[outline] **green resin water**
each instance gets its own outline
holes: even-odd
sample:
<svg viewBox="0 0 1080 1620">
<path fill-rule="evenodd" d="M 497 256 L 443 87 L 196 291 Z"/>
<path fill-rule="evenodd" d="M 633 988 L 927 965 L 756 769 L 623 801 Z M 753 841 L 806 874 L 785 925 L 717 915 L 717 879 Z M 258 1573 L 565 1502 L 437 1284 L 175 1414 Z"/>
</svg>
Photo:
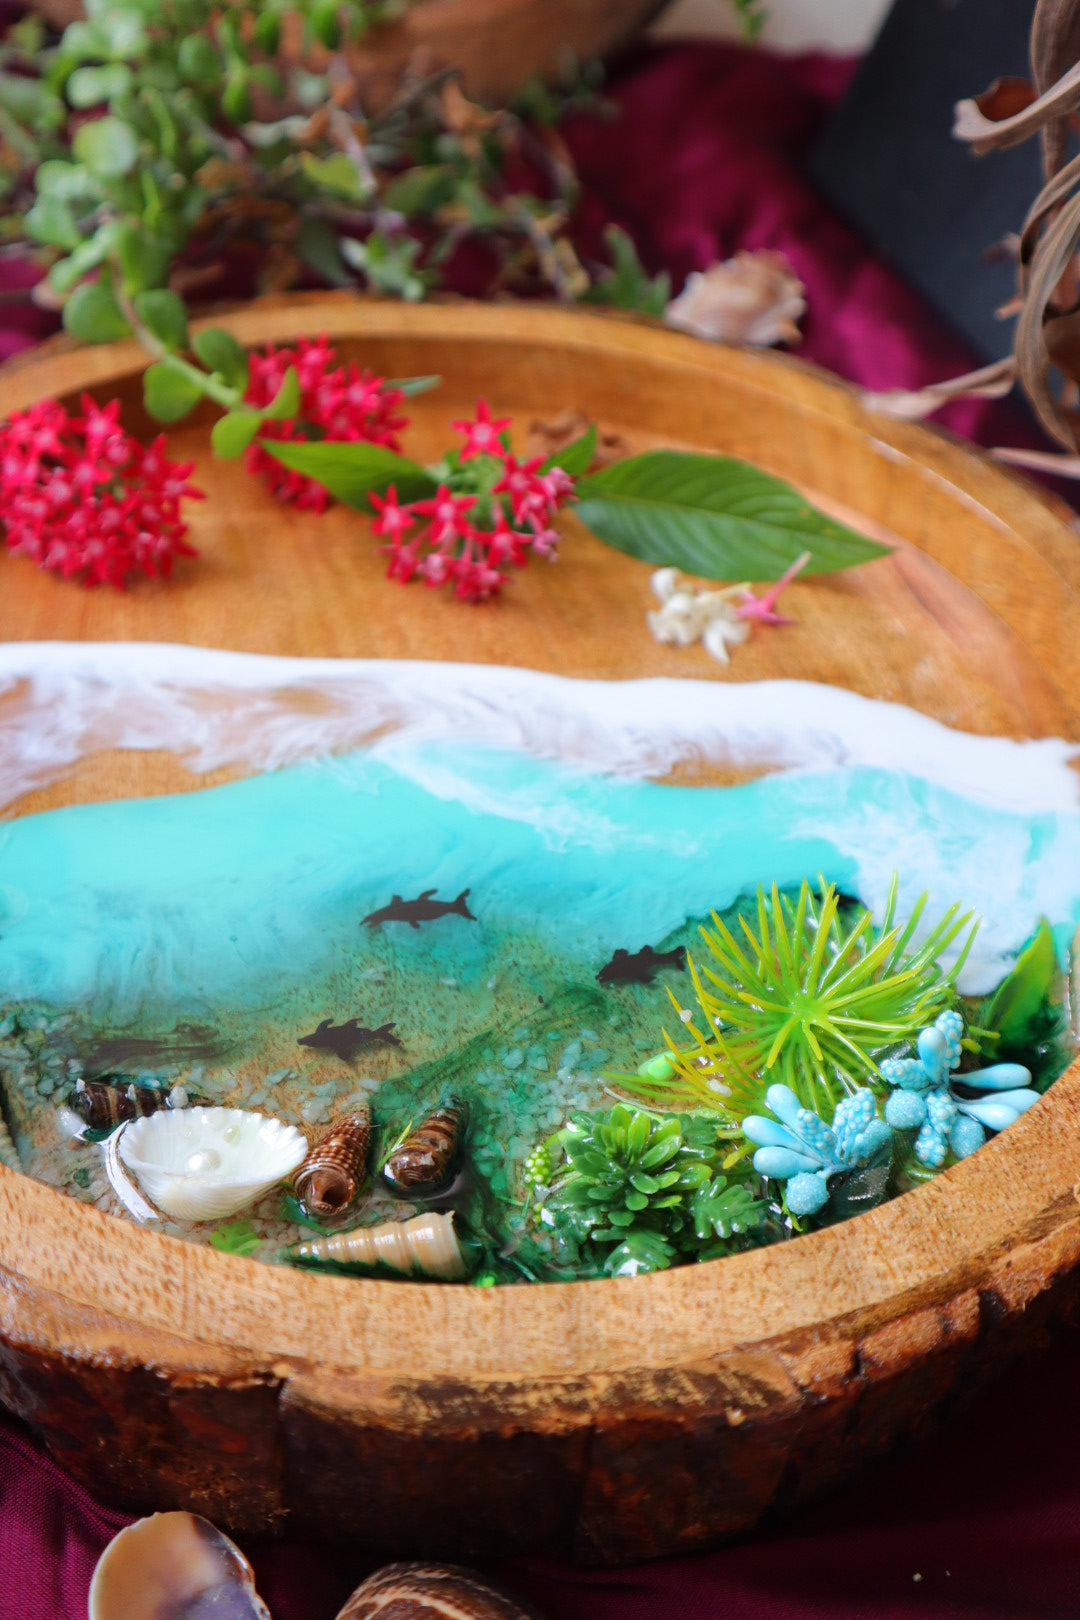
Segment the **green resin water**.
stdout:
<svg viewBox="0 0 1080 1620">
<path fill-rule="evenodd" d="M 604 983 L 597 977 L 618 951 L 694 949 L 700 923 L 764 883 L 786 885 L 819 875 L 878 905 L 894 870 L 901 872 L 901 908 L 929 888 L 931 916 L 958 899 L 988 921 L 968 974 L 972 990 L 990 990 L 1044 913 L 1063 952 L 1080 918 L 1080 814 L 1007 812 L 897 771 L 868 768 L 776 773 L 736 787 L 682 787 L 592 773 L 510 750 L 457 744 L 404 746 L 302 765 L 197 793 L 68 809 L 16 820 L 0 830 L 0 1087 L 25 1170 L 78 1197 L 115 1210 L 99 1143 L 73 1138 L 65 1105 L 78 1075 L 118 1071 L 143 1084 L 180 1082 L 205 1101 L 252 1107 L 315 1130 L 366 1101 L 374 1111 L 377 1154 L 429 1108 L 454 1095 L 471 1108 L 461 1211 L 494 1256 L 529 1276 L 530 1239 L 522 1244 L 523 1159 L 572 1112 L 613 1102 L 609 1073 L 633 1071 L 679 1029 L 676 1002 L 690 995 L 689 974 L 667 964 L 648 982 Z M 370 1032 L 392 1024 L 392 1038 L 367 1041 L 351 1060 L 298 1042 L 326 1019 L 337 1025 L 353 1017 Z M 299 1232 L 276 1191 L 251 1216 L 255 1252 L 269 1259 Z M 471 919 L 452 909 L 432 920 L 364 922 L 396 897 L 411 902 L 427 891 L 450 904 L 466 890 Z M 402 1212 L 376 1182 L 356 1220 Z M 163 1222 L 164 1229 L 206 1239 L 211 1229 Z"/>
</svg>

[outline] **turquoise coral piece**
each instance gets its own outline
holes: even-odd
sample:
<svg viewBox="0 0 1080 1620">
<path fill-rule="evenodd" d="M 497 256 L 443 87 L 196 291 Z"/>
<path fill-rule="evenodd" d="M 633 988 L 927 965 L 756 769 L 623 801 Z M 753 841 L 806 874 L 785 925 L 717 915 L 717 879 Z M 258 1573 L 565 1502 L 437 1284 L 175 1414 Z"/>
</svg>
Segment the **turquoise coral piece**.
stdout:
<svg viewBox="0 0 1080 1620">
<path fill-rule="evenodd" d="M 795 1093 L 785 1085 L 773 1084 L 766 1093 L 766 1105 L 778 1119 L 752 1115 L 743 1120 L 743 1134 L 758 1147 L 752 1162 L 759 1174 L 786 1182 L 786 1201 L 789 1212 L 796 1217 L 818 1213 L 828 1200 L 828 1177 L 863 1166 L 892 1140 L 890 1126 L 878 1117 L 876 1099 L 870 1090 L 862 1089 L 838 1102 L 830 1128 L 818 1115 L 803 1107 Z"/>
<path fill-rule="evenodd" d="M 921 1162 L 935 1169 L 942 1167 L 950 1148 L 957 1158 L 966 1158 L 984 1143 L 986 1131 L 1002 1131 L 1038 1100 L 1038 1093 L 1031 1089 L 1031 1072 L 1020 1064 L 1004 1063 L 955 1075 L 960 1062 L 963 1021 L 958 1011 L 948 1010 L 920 1032 L 916 1044 L 918 1056 L 885 1059 L 879 1067 L 883 1078 L 895 1089 L 885 1105 L 885 1120 L 895 1131 L 919 1129 L 914 1151 Z M 952 1087 L 958 1086 L 991 1095 L 971 1098 L 956 1095 Z"/>
</svg>

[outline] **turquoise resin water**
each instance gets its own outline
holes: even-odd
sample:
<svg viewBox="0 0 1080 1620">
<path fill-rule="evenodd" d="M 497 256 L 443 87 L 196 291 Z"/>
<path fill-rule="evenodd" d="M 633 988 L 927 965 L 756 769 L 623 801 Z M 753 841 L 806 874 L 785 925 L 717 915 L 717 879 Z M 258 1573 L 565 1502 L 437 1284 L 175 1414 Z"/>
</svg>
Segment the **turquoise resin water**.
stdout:
<svg viewBox="0 0 1080 1620">
<path fill-rule="evenodd" d="M 20 1002 L 75 1016 L 77 1032 L 63 1049 L 71 1073 L 89 1036 L 152 1035 L 192 1025 L 221 1036 L 221 1053 L 199 1082 L 211 1100 L 248 1103 L 310 1124 L 339 1114 L 358 1090 L 373 1099 L 377 1121 L 393 1131 L 438 1094 L 448 1077 L 474 1099 L 478 1167 L 502 1199 L 515 1196 L 515 1170 L 531 1143 L 560 1123 L 568 1107 L 606 1104 L 602 1071 L 633 1066 L 657 1049 L 674 1016 L 667 993 L 689 987 L 687 974 L 667 969 L 650 985 L 603 988 L 595 977 L 615 950 L 693 944 L 698 920 L 763 882 L 794 883 L 819 873 L 878 905 L 896 868 L 902 873 L 902 901 L 930 888 L 933 916 L 957 899 L 986 919 L 968 988 L 988 989 L 1044 913 L 1063 947 L 1080 917 L 1080 813 L 1019 814 L 991 808 L 903 774 L 873 768 L 775 774 L 736 788 L 680 787 L 594 775 L 512 752 L 453 744 L 356 755 L 175 797 L 75 808 L 11 822 L 0 833 L 0 1007 Z M 373 1043 L 350 1064 L 297 1046 L 297 1039 L 324 1018 L 394 1026 L 400 1045 Z M 400 921 L 365 927 L 368 913 L 431 889 L 445 902 L 466 891 L 475 922 L 452 913 L 414 929 Z M 29 1133 L 29 1168 L 64 1186 L 70 1171 L 51 1128 Z M 37 1089 L 42 1116 L 63 1096 L 64 1067 L 58 1054 Z"/>
</svg>

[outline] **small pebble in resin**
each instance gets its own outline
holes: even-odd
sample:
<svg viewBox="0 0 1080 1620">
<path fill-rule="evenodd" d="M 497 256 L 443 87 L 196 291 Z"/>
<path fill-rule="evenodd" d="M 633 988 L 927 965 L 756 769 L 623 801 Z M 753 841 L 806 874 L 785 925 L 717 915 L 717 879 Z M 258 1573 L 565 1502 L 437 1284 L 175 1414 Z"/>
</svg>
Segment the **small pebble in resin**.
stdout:
<svg viewBox="0 0 1080 1620">
<path fill-rule="evenodd" d="M 508 1594 L 492 1586 L 472 1571 L 457 1566 L 398 1562 L 375 1572 L 354 1592 L 338 1615 L 337 1620 L 376 1620 L 376 1616 L 396 1620 L 541 1620 L 535 1610 L 526 1608 Z"/>
<path fill-rule="evenodd" d="M 294 1185 L 297 1199 L 306 1213 L 324 1218 L 340 1215 L 355 1202 L 364 1180 L 371 1137 L 370 1110 L 355 1111 L 336 1124 L 312 1147 L 296 1175 Z"/>
<path fill-rule="evenodd" d="M 452 1103 L 433 1111 L 388 1158 L 383 1175 L 392 1190 L 405 1196 L 418 1197 L 430 1196 L 444 1189 L 450 1181 L 457 1163 L 467 1119 L 464 1104 Z"/>
</svg>

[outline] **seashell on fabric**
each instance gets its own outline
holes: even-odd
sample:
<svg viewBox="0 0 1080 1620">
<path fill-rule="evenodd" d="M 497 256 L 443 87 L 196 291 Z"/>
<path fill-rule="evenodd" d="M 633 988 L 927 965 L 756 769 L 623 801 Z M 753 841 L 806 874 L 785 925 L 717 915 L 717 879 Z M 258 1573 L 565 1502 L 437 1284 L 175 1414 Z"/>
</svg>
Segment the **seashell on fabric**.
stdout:
<svg viewBox="0 0 1080 1620">
<path fill-rule="evenodd" d="M 338 1122 L 311 1148 L 295 1177 L 294 1184 L 297 1198 L 305 1212 L 325 1218 L 342 1214 L 356 1199 L 364 1180 L 371 1135 L 371 1111 L 356 1111 Z"/>
<path fill-rule="evenodd" d="M 160 1211 L 177 1220 L 212 1221 L 238 1213 L 294 1172 L 307 1154 L 307 1140 L 300 1131 L 268 1116 L 236 1108 L 198 1107 L 158 1112 L 125 1125 L 118 1145 L 119 1157 Z"/>
<path fill-rule="evenodd" d="M 375 1572 L 354 1592 L 338 1615 L 337 1620 L 420 1620 L 541 1620 L 536 1610 L 524 1607 L 510 1595 L 492 1586 L 472 1571 L 458 1566 L 417 1563 L 395 1563 Z"/>
<path fill-rule="evenodd" d="M 156 1513 L 125 1528 L 109 1543 L 96 1566 L 88 1595 L 88 1620 L 199 1620 L 213 1615 L 214 1620 L 270 1620 L 270 1613 L 256 1592 L 252 1568 L 240 1550 L 208 1521 L 187 1511 Z"/>
<path fill-rule="evenodd" d="M 390 1221 L 374 1226 L 303 1241 L 289 1251 L 289 1258 L 300 1263 L 328 1263 L 360 1265 L 373 1268 L 381 1265 L 405 1275 L 419 1274 L 447 1281 L 457 1281 L 466 1277 L 467 1267 L 455 1229 L 452 1212 L 437 1213 L 429 1212 L 404 1221 Z"/>
</svg>

